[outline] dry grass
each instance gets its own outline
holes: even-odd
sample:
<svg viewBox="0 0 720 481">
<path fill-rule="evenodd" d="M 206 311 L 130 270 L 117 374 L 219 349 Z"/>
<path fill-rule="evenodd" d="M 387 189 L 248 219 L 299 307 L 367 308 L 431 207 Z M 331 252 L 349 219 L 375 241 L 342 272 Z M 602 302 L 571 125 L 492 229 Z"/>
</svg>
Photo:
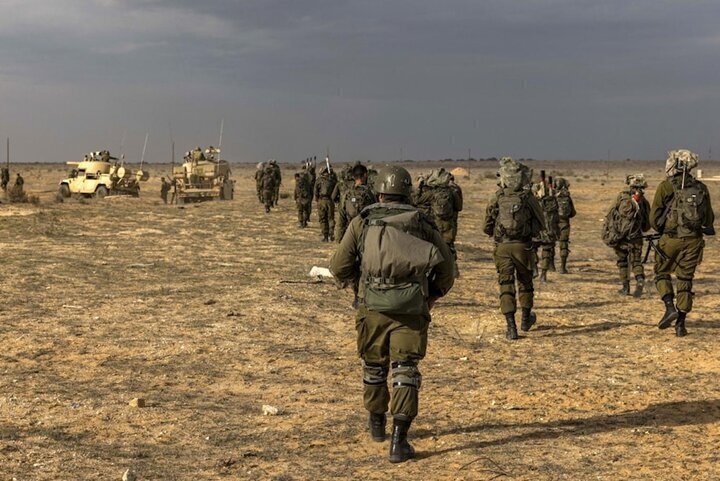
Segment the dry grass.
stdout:
<svg viewBox="0 0 720 481">
<path fill-rule="evenodd" d="M 689 317 L 690 336 L 681 340 L 654 327 L 661 305 L 652 291 L 639 300 L 618 297 L 613 255 L 599 240 L 599 220 L 624 179 L 624 163 L 612 167 L 608 187 L 600 187 L 606 165 L 573 163 L 574 175 L 586 177 L 572 188 L 579 215 L 574 224 L 570 276 L 551 275 L 551 283 L 537 289 L 538 327 L 515 343 L 504 341 L 490 241 L 481 232 L 485 200 L 494 187 L 494 176 L 475 175 L 464 185 L 466 200 L 458 246 L 462 276 L 454 290 L 434 311 L 428 356 L 421 366 L 424 376 L 420 413 L 411 435 L 421 458 L 402 467 L 386 462 L 387 444 L 370 443 L 364 430 L 359 363 L 356 356 L 350 293 L 337 291 L 332 284 L 278 284 L 282 280 L 303 281 L 311 265 L 324 265 L 334 246 L 321 244 L 315 211 L 310 229 L 296 230 L 294 209 L 289 200 L 267 216 L 255 198 L 253 167 L 235 168 L 237 200 L 176 208 L 160 204 L 158 179 L 143 186 L 142 198 L 108 198 L 102 201 L 51 203 L 62 168 L 37 167 L 40 176 L 26 175 L 30 194 L 41 193 L 41 205 L 0 205 L 0 248 L 4 258 L 0 285 L 6 301 L 0 308 L 0 480 L 113 480 L 131 466 L 142 480 L 495 479 L 719 479 L 720 401 L 716 337 L 720 327 L 717 240 L 709 239 L 695 290 L 697 308 Z M 281 416 L 262 416 L 263 403 L 283 408 Z M 139 396 L 148 401 L 145 409 L 130 408 L 127 402 Z M 534 170 L 566 167 L 535 162 Z M 655 172 L 654 163 L 631 169 Z M 651 189 L 660 174 L 651 174 Z M 291 191 L 290 176 L 282 190 Z"/>
</svg>

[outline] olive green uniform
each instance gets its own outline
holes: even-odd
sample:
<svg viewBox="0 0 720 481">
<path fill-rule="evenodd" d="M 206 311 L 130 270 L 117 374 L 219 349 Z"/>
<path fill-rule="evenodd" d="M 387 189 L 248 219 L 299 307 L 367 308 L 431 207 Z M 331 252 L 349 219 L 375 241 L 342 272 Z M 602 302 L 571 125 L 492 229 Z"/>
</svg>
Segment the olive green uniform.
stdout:
<svg viewBox="0 0 720 481">
<path fill-rule="evenodd" d="M 308 195 L 307 182 L 309 182 L 308 178 L 301 172 L 298 178 L 297 177 L 294 193 L 294 201 L 295 199 L 298 215 L 298 222 L 301 227 L 305 227 L 307 224 L 307 220 L 309 217 L 310 207 L 312 203 L 312 197 Z"/>
<path fill-rule="evenodd" d="M 687 313 L 692 310 L 694 292 L 693 294 L 692 289 L 695 271 L 702 259 L 704 246 L 703 231 L 685 232 L 678 228 L 678 223 L 674 220 L 672 215 L 665 215 L 676 192 L 671 179 L 666 179 L 657 188 L 650 213 L 650 222 L 653 228 L 663 234 L 658 243 L 659 248 L 668 258 L 664 258 L 656 252 L 654 269 L 656 288 L 661 298 L 675 295 L 672 282 L 671 273 L 676 275 L 677 300 L 677 310 Z M 709 229 L 713 234 L 714 213 L 711 206 L 709 194 L 705 185 L 701 182 L 695 180 L 701 189 L 705 191 L 707 202 L 703 227 Z M 675 174 L 675 182 L 679 184 L 683 173 Z"/>
<path fill-rule="evenodd" d="M 556 195 L 559 207 L 558 213 L 559 223 L 558 221 L 559 233 L 558 241 L 559 247 L 559 251 L 561 259 L 567 259 L 569 255 L 570 231 L 570 220 L 576 216 L 576 210 L 568 189 L 560 189 Z M 567 203 L 567 208 L 561 208 L 561 203 Z"/>
<path fill-rule="evenodd" d="M 531 238 L 539 236 L 545 228 L 544 213 L 537 199 L 529 191 L 524 194 L 532 216 L 529 236 L 523 239 L 513 240 L 504 237 L 497 224 L 499 195 L 503 195 L 504 188 L 493 195 L 486 209 L 484 232 L 488 235 L 494 237 L 496 243 L 494 253 L 494 258 L 498 275 L 498 281 L 500 288 L 500 309 L 503 314 L 514 314 L 517 310 L 517 300 L 522 308 L 529 309 L 533 307 L 534 288 L 533 283 L 534 252 Z M 518 285 L 516 298 L 516 280 Z"/>
<path fill-rule="evenodd" d="M 374 204 L 350 222 L 348 229 L 330 262 L 330 270 L 338 280 L 349 283 L 360 277 L 359 293 L 360 305 L 356 317 L 357 343 L 358 352 L 363 362 L 364 402 L 365 408 L 372 413 L 385 413 L 389 406 L 392 414 L 411 420 L 418 414 L 418 392 L 421 376 L 416 364 L 426 355 L 428 328 L 431 318 L 428 310 L 426 315 L 389 315 L 369 310 L 364 306 L 365 288 L 364 275 L 359 268 L 362 255 L 362 237 L 365 218 L 381 218 L 392 214 L 406 212 L 409 207 L 398 204 Z M 454 284 L 452 255 L 439 233 L 428 219 L 423 219 L 423 238 L 437 247 L 444 260 L 431 271 L 429 278 L 429 293 L 432 300 L 444 296 Z M 392 366 L 393 394 L 391 399 L 386 380 Z"/>
<path fill-rule="evenodd" d="M 263 169 L 257 169 L 255 173 L 256 189 L 258 201 L 263 204 L 263 195 L 262 191 L 263 191 L 262 187 L 263 185 L 262 181 L 264 173 Z"/>
<path fill-rule="evenodd" d="M 160 192 L 161 198 L 164 202 L 166 205 L 168 202 L 168 194 L 171 188 L 171 184 L 168 182 L 164 180 L 162 180 Z"/>
<path fill-rule="evenodd" d="M 542 240 L 540 267 L 541 270 L 555 272 L 555 250 L 556 242 L 560 236 L 560 226 L 558 212 L 558 204 L 557 200 L 553 195 L 549 193 L 539 200 L 544 216 L 546 229 L 545 234 L 541 236 Z"/>
<path fill-rule="evenodd" d="M 455 195 L 456 203 L 452 221 L 451 240 L 451 244 L 454 246 L 455 241 L 457 237 L 458 228 L 459 212 L 461 212 L 463 208 L 463 196 L 462 189 L 455 182 L 451 182 L 450 187 L 455 191 Z"/>
<path fill-rule="evenodd" d="M 273 163 L 271 167 L 272 167 L 272 174 L 274 178 L 273 203 L 277 207 L 279 199 L 280 188 L 282 181 L 281 167 L 277 163 Z"/>
<path fill-rule="evenodd" d="M 318 218 L 323 236 L 324 240 L 332 238 L 334 241 L 335 213 L 335 205 L 331 197 L 337 182 L 336 176 L 323 171 L 315 183 L 314 192 L 314 197 L 317 203 L 318 211 Z"/>
<path fill-rule="evenodd" d="M 262 188 L 263 200 L 265 207 L 266 212 L 270 212 L 271 206 L 272 208 L 274 202 L 275 188 L 275 178 L 270 169 L 266 169 L 262 179 Z"/>
</svg>

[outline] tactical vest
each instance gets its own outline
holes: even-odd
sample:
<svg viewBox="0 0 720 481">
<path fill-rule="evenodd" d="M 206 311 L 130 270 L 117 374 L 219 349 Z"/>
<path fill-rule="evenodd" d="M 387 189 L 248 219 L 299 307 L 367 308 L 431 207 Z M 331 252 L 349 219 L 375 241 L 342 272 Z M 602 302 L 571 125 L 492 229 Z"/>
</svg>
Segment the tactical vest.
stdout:
<svg viewBox="0 0 720 481">
<path fill-rule="evenodd" d="M 318 193 L 321 198 L 329 198 L 331 195 L 335 185 L 331 178 L 327 176 L 322 176 L 317 180 L 318 188 Z"/>
<path fill-rule="evenodd" d="M 504 189 L 498 192 L 497 202 L 498 204 L 498 213 L 495 225 L 495 232 L 494 236 L 497 241 L 529 241 L 532 237 L 532 213 L 528 203 L 527 196 L 530 195 L 527 191 L 519 190 Z"/>
<path fill-rule="evenodd" d="M 640 207 L 628 190 L 620 193 L 615 204 L 606 215 L 603 226 L 602 233 L 602 239 L 605 244 L 611 247 L 615 247 L 629 240 L 635 239 L 642 235 L 642 221 Z"/>
<path fill-rule="evenodd" d="M 429 294 L 428 275 L 434 267 L 443 261 L 441 253 L 433 243 L 426 240 L 421 215 L 413 206 L 374 204 L 378 206 L 362 211 L 363 229 L 361 236 L 361 280 L 364 284 L 363 302 L 368 310 L 379 312 L 390 315 L 426 315 L 428 311 L 427 301 Z"/>
<path fill-rule="evenodd" d="M 375 199 L 369 187 L 365 185 L 361 185 L 357 186 L 353 185 L 344 193 L 344 204 L 343 204 L 348 220 L 352 219 L 360 214 L 364 208 L 375 203 Z"/>
<path fill-rule="evenodd" d="M 558 210 L 558 214 L 559 218 L 565 220 L 569 219 L 572 214 L 572 202 L 569 194 L 565 191 L 560 191 L 557 196 Z"/>
</svg>

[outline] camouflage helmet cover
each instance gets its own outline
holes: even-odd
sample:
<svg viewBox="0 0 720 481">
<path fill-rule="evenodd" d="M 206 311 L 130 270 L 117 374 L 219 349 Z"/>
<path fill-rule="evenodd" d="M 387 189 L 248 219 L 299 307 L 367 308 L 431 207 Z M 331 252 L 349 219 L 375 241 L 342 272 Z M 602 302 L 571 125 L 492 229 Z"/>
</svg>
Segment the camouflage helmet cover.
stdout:
<svg viewBox="0 0 720 481">
<path fill-rule="evenodd" d="M 626 177 L 626 184 L 631 187 L 636 188 L 645 189 L 648 185 L 645 179 L 644 174 L 640 173 L 631 174 Z"/>
<path fill-rule="evenodd" d="M 510 157 L 502 157 L 499 162 L 500 166 L 497 173 L 498 179 L 499 177 L 498 184 L 501 188 L 510 188 L 514 190 L 520 190 L 531 182 L 532 174 L 532 170 L 526 166 L 516 161 Z"/>
<path fill-rule="evenodd" d="M 668 157 L 666 161 L 666 167 L 665 171 L 667 176 L 671 176 L 684 171 L 688 172 L 697 166 L 699 158 L 698 155 L 687 149 L 680 149 L 678 150 L 672 150 L 668 152 Z"/>
<path fill-rule="evenodd" d="M 412 190 L 412 181 L 410 173 L 404 167 L 394 166 L 385 166 L 380 171 L 375 182 L 375 189 L 378 194 L 386 194 L 401 195 L 405 197 L 410 197 Z"/>
<path fill-rule="evenodd" d="M 557 189 L 568 189 L 570 185 L 568 181 L 564 178 L 563 177 L 559 177 L 555 179 L 555 185 Z"/>
</svg>

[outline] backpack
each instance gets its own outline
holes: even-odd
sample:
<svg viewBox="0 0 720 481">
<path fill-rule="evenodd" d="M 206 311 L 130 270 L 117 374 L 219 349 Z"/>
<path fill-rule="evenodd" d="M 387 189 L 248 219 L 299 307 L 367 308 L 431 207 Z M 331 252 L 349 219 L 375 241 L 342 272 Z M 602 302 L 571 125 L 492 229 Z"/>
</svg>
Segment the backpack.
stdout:
<svg viewBox="0 0 720 481">
<path fill-rule="evenodd" d="M 297 179 L 296 190 L 298 191 L 298 195 L 299 199 L 304 200 L 312 199 L 311 198 L 309 186 L 309 180 L 306 175 L 302 175 Z"/>
<path fill-rule="evenodd" d="M 334 184 L 330 178 L 326 176 L 321 176 L 317 181 L 319 185 L 319 189 L 318 189 L 320 197 L 330 197 L 334 188 Z"/>
<path fill-rule="evenodd" d="M 375 199 L 370 190 L 367 186 L 362 185 L 360 186 L 354 186 L 347 190 L 344 197 L 344 206 L 348 219 L 351 219 L 359 215 L 364 208 L 375 203 Z"/>
<path fill-rule="evenodd" d="M 432 269 L 444 260 L 439 250 L 434 244 L 423 239 L 422 214 L 413 207 L 400 207 L 403 211 L 380 217 L 373 215 L 378 210 L 372 209 L 363 212 L 363 232 L 361 238 L 361 269 L 364 280 L 364 303 L 367 309 L 385 314 L 428 315 L 427 299 L 429 295 L 428 276 Z"/>
<path fill-rule="evenodd" d="M 561 219 L 569 219 L 572 213 L 572 209 L 570 196 L 566 194 L 560 194 L 557 196 L 558 210 L 558 214 Z"/>
<path fill-rule="evenodd" d="M 497 200 L 498 206 L 498 213 L 495 227 L 496 239 L 513 240 L 527 240 L 532 237 L 532 213 L 528 205 L 527 200 L 528 192 L 505 189 L 499 192 Z"/>
<path fill-rule="evenodd" d="M 605 244 L 611 247 L 615 247 L 625 241 L 631 239 L 639 233 L 640 221 L 640 208 L 629 192 L 625 191 L 620 194 L 615 204 L 606 215 L 603 226 L 602 233 L 602 239 Z"/>
<path fill-rule="evenodd" d="M 707 210 L 707 202 L 705 189 L 700 188 L 701 184 L 692 177 L 686 176 L 684 188 L 679 178 L 675 178 L 671 181 L 675 192 L 671 201 L 667 224 L 670 230 L 675 230 L 678 237 L 685 237 L 692 236 L 701 231 L 703 226 Z"/>
<path fill-rule="evenodd" d="M 455 212 L 454 205 L 454 198 L 452 189 L 448 186 L 443 186 L 441 187 L 434 187 L 433 192 L 431 206 L 431 210 L 434 216 L 442 220 L 452 220 Z"/>
</svg>

